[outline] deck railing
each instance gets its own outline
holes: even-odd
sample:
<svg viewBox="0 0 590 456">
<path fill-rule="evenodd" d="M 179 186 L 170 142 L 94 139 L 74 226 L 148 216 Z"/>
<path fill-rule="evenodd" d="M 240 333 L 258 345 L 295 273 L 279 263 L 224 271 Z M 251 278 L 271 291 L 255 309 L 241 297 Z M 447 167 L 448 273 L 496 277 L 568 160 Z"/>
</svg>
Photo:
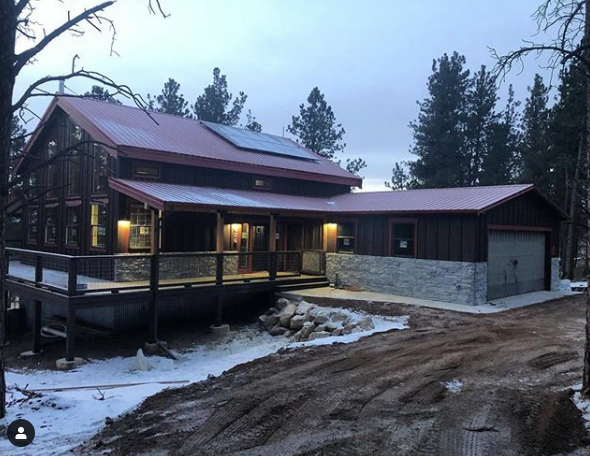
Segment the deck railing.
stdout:
<svg viewBox="0 0 590 456">
<path fill-rule="evenodd" d="M 98 293 L 173 287 L 189 287 L 203 285 L 220 285 L 241 281 L 274 280 L 278 278 L 297 276 L 303 273 L 309 275 L 323 275 L 325 270 L 325 253 L 318 250 L 263 252 L 233 252 L 215 253 L 209 252 L 163 253 L 157 255 L 139 254 L 73 256 L 15 248 L 6 248 L 9 270 L 7 278 L 71 296 Z"/>
</svg>

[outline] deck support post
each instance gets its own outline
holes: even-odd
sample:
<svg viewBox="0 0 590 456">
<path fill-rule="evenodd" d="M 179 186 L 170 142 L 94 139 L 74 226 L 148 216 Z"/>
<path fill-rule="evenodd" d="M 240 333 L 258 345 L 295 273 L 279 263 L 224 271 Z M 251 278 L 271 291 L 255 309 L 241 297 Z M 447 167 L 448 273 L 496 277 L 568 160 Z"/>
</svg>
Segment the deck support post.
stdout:
<svg viewBox="0 0 590 456">
<path fill-rule="evenodd" d="M 217 211 L 216 232 L 216 285 L 222 285 L 223 281 L 224 257 L 223 253 L 224 251 L 224 225 L 225 211 Z"/>
<path fill-rule="evenodd" d="M 70 303 L 68 303 L 68 308 L 66 328 L 66 362 L 74 362 L 75 358 L 75 346 L 76 328 L 75 324 L 76 314 L 76 310 L 74 306 Z"/>
<path fill-rule="evenodd" d="M 152 222 L 153 230 L 152 251 L 152 255 L 150 259 L 150 289 L 151 295 L 149 303 L 149 312 L 148 343 L 155 344 L 158 340 L 158 297 L 159 275 L 160 240 L 161 219 L 159 211 L 155 210 L 152 210 Z"/>
<path fill-rule="evenodd" d="M 277 275 L 277 267 L 276 236 L 277 230 L 276 215 L 278 215 L 271 212 L 269 222 L 269 280 L 274 281 Z"/>
<path fill-rule="evenodd" d="M 33 333 L 33 348 L 32 353 L 36 354 L 40 353 L 41 349 L 41 334 L 42 312 L 42 302 L 39 300 L 34 300 L 34 310 Z"/>
<path fill-rule="evenodd" d="M 216 298 L 216 315 L 215 326 L 219 327 L 222 326 L 223 314 L 223 297 L 219 294 Z"/>
</svg>

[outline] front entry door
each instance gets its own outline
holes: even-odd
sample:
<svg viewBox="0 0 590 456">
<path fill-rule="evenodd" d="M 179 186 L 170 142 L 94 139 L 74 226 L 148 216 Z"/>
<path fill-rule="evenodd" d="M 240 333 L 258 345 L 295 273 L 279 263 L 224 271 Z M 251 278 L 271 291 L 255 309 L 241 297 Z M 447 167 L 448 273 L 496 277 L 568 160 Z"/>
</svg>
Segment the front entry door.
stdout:
<svg viewBox="0 0 590 456">
<path fill-rule="evenodd" d="M 241 223 L 239 250 L 240 254 L 238 264 L 239 273 L 249 273 L 259 271 L 263 271 L 267 269 L 267 260 L 265 255 L 255 253 L 267 251 L 266 245 L 265 230 L 265 225 L 255 225 L 247 223 Z"/>
<path fill-rule="evenodd" d="M 263 252 L 268 250 L 266 243 L 265 234 L 265 225 L 251 225 L 251 251 L 253 252 L 251 266 L 252 264 L 251 270 L 254 272 L 267 270 L 267 256 L 262 254 L 257 254 L 257 252 Z"/>
</svg>

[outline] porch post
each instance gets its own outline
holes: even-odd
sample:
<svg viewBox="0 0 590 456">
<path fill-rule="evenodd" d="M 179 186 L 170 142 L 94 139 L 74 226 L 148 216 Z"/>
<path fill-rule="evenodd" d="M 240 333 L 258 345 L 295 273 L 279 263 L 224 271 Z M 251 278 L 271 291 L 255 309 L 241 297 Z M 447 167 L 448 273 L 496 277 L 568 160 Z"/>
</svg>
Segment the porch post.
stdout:
<svg viewBox="0 0 590 456">
<path fill-rule="evenodd" d="M 160 234 L 161 220 L 159 211 L 155 210 L 152 210 L 152 225 L 153 229 L 152 246 L 152 255 L 150 259 L 150 288 L 151 296 L 149 304 L 149 328 L 148 341 L 153 344 L 157 343 L 158 339 L 157 335 L 158 331 L 158 297 L 159 275 L 160 240 Z"/>
<path fill-rule="evenodd" d="M 75 346 L 76 328 L 75 324 L 76 312 L 75 307 L 70 303 L 68 303 L 68 307 L 66 327 L 66 361 L 71 362 L 75 361 Z"/>
<path fill-rule="evenodd" d="M 34 330 L 33 337 L 33 353 L 38 354 L 41 350 L 41 328 L 42 318 L 41 320 L 42 314 L 42 302 L 39 300 L 34 300 L 34 311 L 33 332 Z"/>
<path fill-rule="evenodd" d="M 277 264 L 276 241 L 276 235 L 277 229 L 276 218 L 276 214 L 271 213 L 269 223 L 269 280 L 275 280 L 277 273 Z"/>
<path fill-rule="evenodd" d="M 223 282 L 224 250 L 224 220 L 225 212 L 221 211 L 217 211 L 216 236 L 216 285 L 221 285 Z"/>
</svg>

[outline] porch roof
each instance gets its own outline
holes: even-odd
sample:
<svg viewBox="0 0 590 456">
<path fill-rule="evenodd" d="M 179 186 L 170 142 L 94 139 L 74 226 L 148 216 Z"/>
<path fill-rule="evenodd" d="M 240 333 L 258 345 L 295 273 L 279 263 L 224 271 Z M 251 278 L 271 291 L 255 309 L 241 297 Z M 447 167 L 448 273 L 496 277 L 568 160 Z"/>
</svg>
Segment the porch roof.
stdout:
<svg viewBox="0 0 590 456">
<path fill-rule="evenodd" d="M 423 213 L 480 213 L 531 190 L 545 198 L 532 184 L 444 189 L 426 189 L 422 190 L 348 193 L 330 197 L 315 197 L 288 195 L 266 192 L 190 186 L 149 181 L 139 181 L 111 178 L 109 182 L 113 189 L 159 210 L 216 209 L 259 212 L 268 212 L 273 211 L 324 214 L 360 214 L 367 213 L 400 214 Z M 554 207 L 563 218 L 563 213 Z M 553 204 L 547 201 L 551 208 Z"/>
</svg>

